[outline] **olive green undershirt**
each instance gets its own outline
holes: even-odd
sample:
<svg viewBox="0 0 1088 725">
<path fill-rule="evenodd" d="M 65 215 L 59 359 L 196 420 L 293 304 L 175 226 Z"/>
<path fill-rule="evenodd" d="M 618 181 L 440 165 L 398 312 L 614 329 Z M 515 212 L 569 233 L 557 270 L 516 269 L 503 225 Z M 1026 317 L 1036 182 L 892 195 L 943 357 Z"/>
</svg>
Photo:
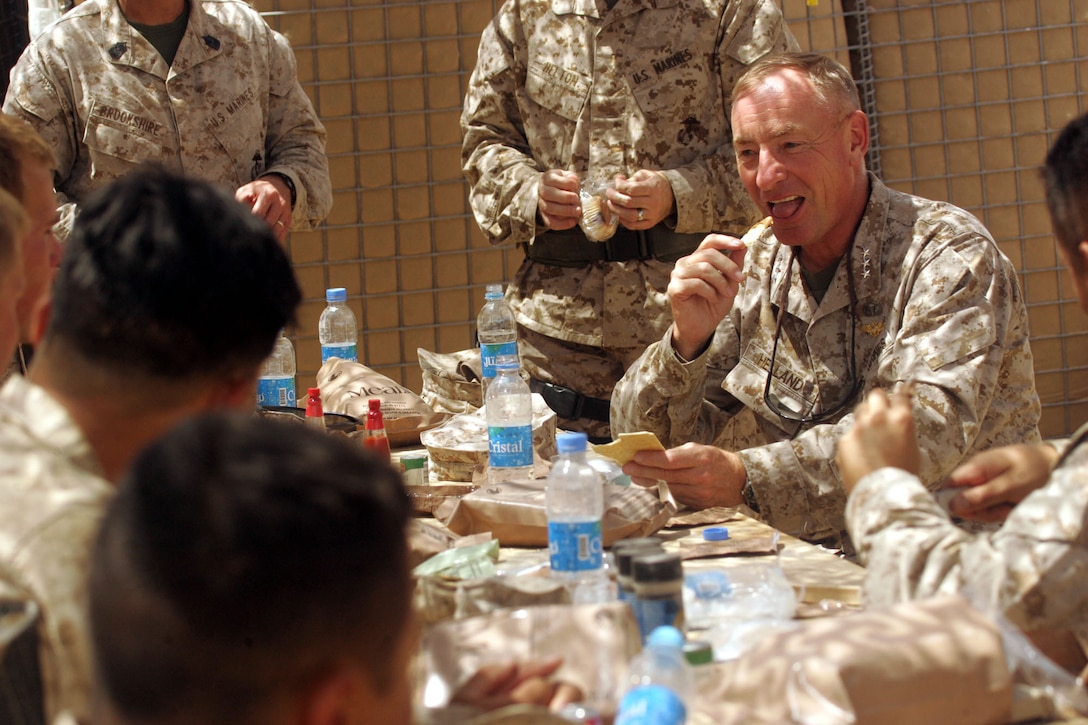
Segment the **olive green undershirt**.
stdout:
<svg viewBox="0 0 1088 725">
<path fill-rule="evenodd" d="M 172 66 L 173 61 L 186 29 L 190 12 L 188 3 L 186 3 L 184 11 L 174 20 L 165 24 L 149 25 L 128 21 L 136 30 L 151 43 L 164 59 L 168 66 Z"/>
</svg>

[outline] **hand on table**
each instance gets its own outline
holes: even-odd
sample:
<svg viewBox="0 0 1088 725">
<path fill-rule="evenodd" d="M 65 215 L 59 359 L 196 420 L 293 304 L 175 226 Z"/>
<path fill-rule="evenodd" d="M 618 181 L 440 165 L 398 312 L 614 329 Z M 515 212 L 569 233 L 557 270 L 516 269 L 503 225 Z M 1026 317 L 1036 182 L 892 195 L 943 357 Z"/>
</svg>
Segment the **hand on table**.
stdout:
<svg viewBox="0 0 1088 725">
<path fill-rule="evenodd" d="M 610 211 L 620 218 L 620 223 L 628 229 L 637 230 L 648 229 L 656 225 L 674 212 L 675 200 L 670 183 L 662 172 L 640 169 L 629 178 L 623 175 L 617 175 L 614 180 L 614 188 L 607 190 L 606 195 Z"/>
<path fill-rule="evenodd" d="M 952 513 L 960 517 L 985 522 L 1002 522 L 1013 507 L 1033 491 L 1045 484 L 1059 455 L 1056 449 L 1046 443 L 1005 446 L 979 453 L 953 471 L 946 482 L 944 487 L 961 487 L 965 489 L 951 499 L 949 506 Z"/>
<path fill-rule="evenodd" d="M 579 193 L 580 182 L 576 172 L 553 169 L 545 172 L 541 177 L 538 184 L 538 212 L 548 229 L 560 231 L 573 228 L 580 220 L 582 212 Z"/>
<path fill-rule="evenodd" d="M 631 477 L 633 482 L 645 486 L 655 485 L 658 480 L 666 481 L 677 502 L 700 509 L 716 506 L 736 506 L 743 503 L 741 491 L 746 479 L 746 472 L 740 458 L 734 453 L 709 445 L 688 443 L 678 447 L 663 451 L 640 451 L 623 467 L 623 471 Z"/>
<path fill-rule="evenodd" d="M 915 435 L 912 411 L 912 395 L 908 392 L 894 393 L 890 396 L 879 388 L 870 392 L 866 399 L 854 409 L 854 427 L 839 440 L 836 459 L 845 489 L 848 494 L 865 475 L 884 467 L 895 467 L 916 475 L 920 467 L 920 455 Z"/>
<path fill-rule="evenodd" d="M 692 254 L 676 261 L 667 290 L 674 322 L 672 330 L 672 344 L 679 355 L 686 360 L 694 359 L 704 348 L 720 322 L 729 314 L 744 277 L 742 272 L 746 248 L 741 240 L 722 234 L 709 234 Z"/>
<path fill-rule="evenodd" d="M 484 665 L 452 697 L 454 703 L 473 706 L 487 711 L 514 704 L 535 704 L 557 710 L 569 703 L 581 700 L 584 694 L 573 684 L 550 679 L 562 664 L 562 659 L 557 657 L 533 662 Z"/>
<path fill-rule="evenodd" d="M 235 197 L 238 201 L 249 206 L 253 214 L 267 223 L 280 242 L 284 241 L 291 226 L 292 220 L 291 194 L 286 184 L 278 174 L 268 174 L 236 189 Z"/>
</svg>

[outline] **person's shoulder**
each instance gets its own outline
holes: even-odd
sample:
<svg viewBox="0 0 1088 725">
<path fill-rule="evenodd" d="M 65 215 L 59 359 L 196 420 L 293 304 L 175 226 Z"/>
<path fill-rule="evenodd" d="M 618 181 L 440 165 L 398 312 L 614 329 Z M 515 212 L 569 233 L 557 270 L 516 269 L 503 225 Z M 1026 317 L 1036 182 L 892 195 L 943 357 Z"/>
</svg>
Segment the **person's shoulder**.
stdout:
<svg viewBox="0 0 1088 725">
<path fill-rule="evenodd" d="M 87 0 L 67 12 L 32 39 L 31 46 L 41 49 L 48 49 L 49 53 L 77 50 L 81 45 L 74 39 L 98 32 L 101 26 L 100 16 L 104 13 L 103 3 L 108 0 Z"/>
<path fill-rule="evenodd" d="M 980 245 L 984 247 L 990 247 L 995 245 L 992 235 L 982 222 L 972 213 L 948 201 L 929 198 L 890 188 L 882 184 L 874 189 L 874 194 L 879 188 L 886 200 L 888 221 L 896 221 L 914 229 L 914 238 L 931 240 L 940 239 L 955 240 L 957 244 Z"/>
</svg>

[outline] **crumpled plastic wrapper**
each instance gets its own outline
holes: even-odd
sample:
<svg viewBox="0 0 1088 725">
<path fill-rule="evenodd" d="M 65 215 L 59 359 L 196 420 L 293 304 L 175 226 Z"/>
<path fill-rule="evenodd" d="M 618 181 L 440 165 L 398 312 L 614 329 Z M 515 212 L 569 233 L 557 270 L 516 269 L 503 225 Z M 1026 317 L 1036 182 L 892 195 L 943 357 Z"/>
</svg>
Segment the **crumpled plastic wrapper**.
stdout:
<svg viewBox="0 0 1088 725">
<path fill-rule="evenodd" d="M 603 242 L 615 235 L 619 225 L 619 218 L 608 211 L 605 190 L 614 186 L 613 182 L 596 179 L 589 179 L 581 183 L 579 194 L 582 211 L 579 225 L 588 240 L 596 242 Z"/>
<path fill-rule="evenodd" d="M 555 656 L 563 656 L 563 663 L 553 678 L 575 684 L 586 694 L 585 701 L 611 717 L 622 688 L 628 660 L 640 649 L 640 636 L 632 611 L 626 603 L 614 602 L 608 604 L 544 606 L 502 610 L 489 615 L 442 623 L 427 630 L 423 637 L 424 703 L 429 708 L 443 707 L 455 691 L 482 666 L 499 662 L 540 660 Z"/>
<path fill-rule="evenodd" d="M 474 412 L 456 415 L 439 427 L 423 432 L 420 436 L 421 443 L 427 447 L 432 472 L 437 480 L 472 482 L 474 472 L 486 465 L 488 460 L 488 433 L 485 407 Z M 535 456 L 547 462 L 557 451 L 555 442 L 556 426 L 556 415 L 547 405 L 542 396 L 533 393 L 533 445 Z"/>
<path fill-rule="evenodd" d="M 436 412 L 414 392 L 388 377 L 360 363 L 331 357 L 319 370 L 316 378 L 325 411 L 350 415 L 362 422 L 366 420 L 369 398 L 380 398 L 384 423 L 392 447 L 417 444 L 421 432 L 437 426 L 449 418 L 449 414 Z"/>
<path fill-rule="evenodd" d="M 484 486 L 461 498 L 444 502 L 435 511 L 435 518 L 443 522 L 451 531 L 463 535 L 488 531 L 505 546 L 548 547 L 548 539 L 545 500 L 546 480 L 536 479 L 525 481 L 508 481 L 500 484 Z M 602 484 L 605 491 L 605 511 L 602 520 L 602 539 L 605 547 L 622 538 L 648 536 L 659 530 L 676 511 L 677 505 L 667 485 L 662 481 L 656 488 Z"/>
</svg>

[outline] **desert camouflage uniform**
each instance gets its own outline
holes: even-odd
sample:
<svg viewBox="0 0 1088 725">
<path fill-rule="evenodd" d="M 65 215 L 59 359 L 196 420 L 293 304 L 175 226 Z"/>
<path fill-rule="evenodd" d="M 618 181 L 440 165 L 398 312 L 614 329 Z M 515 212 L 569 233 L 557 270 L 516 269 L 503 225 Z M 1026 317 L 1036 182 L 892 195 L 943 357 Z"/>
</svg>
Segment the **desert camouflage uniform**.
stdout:
<svg viewBox="0 0 1088 725">
<path fill-rule="evenodd" d="M 470 186 L 470 203 L 477 222 L 492 243 L 530 243 L 546 230 L 537 215 L 538 182 L 543 172 L 555 168 L 608 178 L 644 168 L 665 171 L 676 201 L 675 217 L 657 227 L 693 235 L 688 252 L 711 230 L 742 230 L 758 217 L 740 181 L 731 144 L 728 99 L 736 80 L 751 63 L 770 52 L 797 48 L 774 0 L 683 0 L 664 4 L 649 0 L 620 0 L 610 11 L 592 0 L 508 0 L 483 34 L 461 121 L 464 134 L 462 161 Z M 607 401 L 615 381 L 645 347 L 660 336 L 671 322 L 665 292 L 673 261 L 595 261 L 579 266 L 558 266 L 525 260 L 506 294 L 521 326 L 537 333 L 523 362 L 531 375 Z M 570 361 L 576 355 L 605 357 L 604 366 Z M 576 244 L 593 245 L 575 230 Z M 564 427 L 586 429 L 567 420 Z"/>
<path fill-rule="evenodd" d="M 114 489 L 107 483 L 87 441 L 64 408 L 40 388 L 15 375 L 0 388 L 0 567 L 19 579 L 19 584 L 33 596 L 41 611 L 39 643 L 47 722 L 66 709 L 82 720 L 90 722 L 92 686 L 87 619 L 84 610 L 91 548 L 100 518 Z"/>
<path fill-rule="evenodd" d="M 1077 432 L 1074 442 L 1044 485 L 1015 507 L 999 530 L 993 533 L 971 535 L 956 527 L 916 478 L 899 469 L 884 468 L 862 478 L 849 499 L 847 514 L 849 530 L 863 560 L 867 561 L 866 592 L 870 602 L 880 605 L 963 590 L 980 606 L 1001 611 L 1022 629 L 1072 629 L 1084 649 L 1088 652 L 1088 446 L 1088 424 Z"/>
<path fill-rule="evenodd" d="M 916 383 L 914 408 L 923 463 L 922 480 L 935 485 L 966 456 L 997 445 L 1038 441 L 1039 400 L 1035 390 L 1026 309 L 1015 271 L 977 219 L 959 208 L 893 191 L 870 174 L 871 195 L 850 251 L 857 301 L 855 358 L 862 396 L 874 387 L 891 388 L 898 380 Z M 847 398 L 851 387 L 851 323 L 846 264 L 841 264 L 820 304 L 802 283 L 797 262 L 786 279 L 791 249 L 778 243 L 769 226 L 747 252 L 742 286 L 730 315 L 719 326 L 708 351 L 686 364 L 673 351 L 668 333 L 650 348 L 617 385 L 611 404 L 614 431 L 653 430 L 668 448 L 692 441 L 739 452 L 761 514 L 774 526 L 810 540 L 839 535 L 844 529 L 845 496 L 834 460 L 836 441 L 852 425 L 854 397 L 833 422 L 808 426 L 785 422 L 763 402 L 779 300 L 789 284 L 771 392 L 796 414 L 829 410 Z"/>
<path fill-rule="evenodd" d="M 272 30 L 252 7 L 239 0 L 202 0 L 190 3 L 190 18 L 172 66 L 125 18 L 116 0 L 88 0 L 63 16 L 28 47 L 14 69 L 3 111 L 29 121 L 53 147 L 59 161 L 55 181 L 64 224 L 69 227 L 75 204 L 83 203 L 90 193 L 132 170 L 137 163 L 147 161 L 227 186 L 232 191 L 271 171 L 290 177 L 297 191 L 292 227 L 305 230 L 320 222 L 328 213 L 332 198 L 325 144 L 325 131 L 297 79 L 295 58 L 286 38 Z"/>
</svg>

